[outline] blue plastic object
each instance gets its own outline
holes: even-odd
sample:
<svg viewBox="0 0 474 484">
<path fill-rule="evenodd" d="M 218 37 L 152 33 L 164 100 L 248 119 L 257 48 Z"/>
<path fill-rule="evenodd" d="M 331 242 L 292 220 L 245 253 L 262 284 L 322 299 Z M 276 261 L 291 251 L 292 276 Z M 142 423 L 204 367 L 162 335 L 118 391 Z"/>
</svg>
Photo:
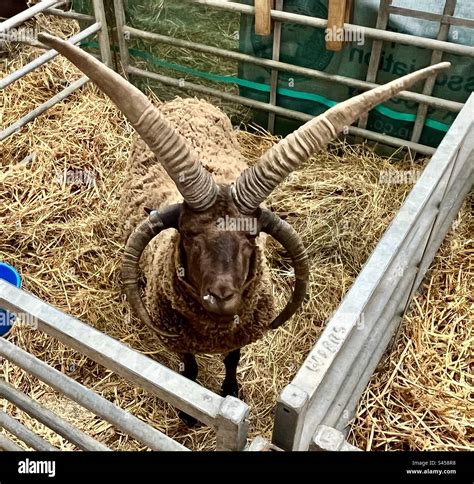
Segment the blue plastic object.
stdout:
<svg viewBox="0 0 474 484">
<path fill-rule="evenodd" d="M 19 273 L 11 266 L 5 263 L 0 262 L 0 279 L 4 280 L 18 288 L 22 287 L 21 286 L 21 277 Z M 0 308 L 0 336 L 4 336 L 9 332 L 13 325 L 16 319 L 15 315 L 4 309 Z"/>
</svg>

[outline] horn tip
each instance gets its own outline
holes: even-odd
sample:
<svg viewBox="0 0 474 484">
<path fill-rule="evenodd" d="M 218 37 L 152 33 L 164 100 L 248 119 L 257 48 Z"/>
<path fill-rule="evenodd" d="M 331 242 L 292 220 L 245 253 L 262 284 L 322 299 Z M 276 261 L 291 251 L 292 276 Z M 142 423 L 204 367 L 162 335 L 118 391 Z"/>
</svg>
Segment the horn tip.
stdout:
<svg viewBox="0 0 474 484">
<path fill-rule="evenodd" d="M 451 63 L 446 61 L 445 62 L 441 62 L 433 65 L 433 67 L 437 70 L 443 70 L 448 69 L 451 67 Z"/>
</svg>

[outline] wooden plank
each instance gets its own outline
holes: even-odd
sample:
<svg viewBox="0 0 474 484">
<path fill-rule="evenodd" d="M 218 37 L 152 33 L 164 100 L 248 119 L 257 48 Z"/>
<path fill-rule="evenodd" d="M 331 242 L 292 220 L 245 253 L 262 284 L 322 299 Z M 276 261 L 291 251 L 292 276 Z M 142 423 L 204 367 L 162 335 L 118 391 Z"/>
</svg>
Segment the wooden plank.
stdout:
<svg viewBox="0 0 474 484">
<path fill-rule="evenodd" d="M 272 31 L 271 16 L 271 10 L 273 7 L 274 0 L 255 0 L 255 31 L 257 35 L 265 36 L 270 35 Z"/>
<path fill-rule="evenodd" d="M 344 25 L 347 15 L 346 11 L 347 5 L 347 0 L 329 0 L 328 5 L 328 21 L 326 31 L 326 50 L 339 51 L 342 49 L 344 43 L 343 38 Z"/>
</svg>

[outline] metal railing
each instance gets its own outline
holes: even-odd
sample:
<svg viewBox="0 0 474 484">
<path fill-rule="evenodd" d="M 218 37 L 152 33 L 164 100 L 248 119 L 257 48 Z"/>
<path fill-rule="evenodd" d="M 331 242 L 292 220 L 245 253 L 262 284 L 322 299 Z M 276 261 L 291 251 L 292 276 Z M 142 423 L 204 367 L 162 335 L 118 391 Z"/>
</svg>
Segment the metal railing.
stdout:
<svg viewBox="0 0 474 484">
<path fill-rule="evenodd" d="M 68 42 L 77 43 L 95 34 L 99 37 L 100 58 L 107 66 L 112 66 L 112 59 L 103 0 L 92 0 L 94 16 L 84 16 L 94 23 L 71 38 Z M 8 31 L 32 18 L 39 13 L 54 15 L 67 16 L 76 18 L 73 12 L 66 12 L 56 8 L 70 2 L 63 1 L 44 0 L 22 12 L 17 15 L 0 23 L 0 39 L 8 40 Z M 88 77 L 83 77 L 75 81 L 56 95 L 33 110 L 9 126 L 0 131 L 0 142 L 16 132 L 24 126 L 83 86 L 88 82 Z M 49 50 L 23 67 L 9 74 L 0 81 L 0 89 L 4 89 L 16 81 L 55 58 L 58 54 L 53 50 Z M 41 43 L 32 39 L 31 44 L 38 47 L 44 47 Z"/>
<path fill-rule="evenodd" d="M 360 398 L 392 338 L 396 335 L 401 320 L 434 257 L 474 180 L 474 94 L 472 94 L 374 251 L 290 384 L 283 389 L 278 399 L 272 443 L 286 450 L 307 450 L 317 429 L 321 424 L 343 432 L 353 417 Z"/>
<path fill-rule="evenodd" d="M 75 318 L 58 310 L 32 295 L 5 282 L 0 279 L 0 307 L 17 314 L 28 315 L 28 320 L 34 321 L 40 330 L 121 376 L 131 383 L 146 390 L 166 402 L 194 417 L 201 422 L 216 429 L 216 450 L 243 450 L 246 444 L 249 408 L 244 402 L 232 396 L 222 397 L 147 357 Z M 131 416 L 124 417 L 124 412 L 114 405 L 12 344 L 0 338 L 0 355 L 79 403 L 149 446 L 154 441 L 145 439 L 148 426 L 137 427 L 137 419 Z M 163 434 L 159 433 L 160 440 L 154 448 L 159 447 L 163 450 L 176 450 L 182 446 Z M 154 431 L 152 436 L 156 441 L 157 435 Z M 0 384 L 0 396 L 3 390 Z"/>
</svg>

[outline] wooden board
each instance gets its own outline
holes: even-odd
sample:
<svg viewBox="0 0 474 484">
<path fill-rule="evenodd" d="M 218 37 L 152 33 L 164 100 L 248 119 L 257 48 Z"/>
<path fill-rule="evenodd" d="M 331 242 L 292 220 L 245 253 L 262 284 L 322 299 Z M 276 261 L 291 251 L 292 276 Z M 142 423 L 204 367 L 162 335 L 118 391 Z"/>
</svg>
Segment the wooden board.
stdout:
<svg viewBox="0 0 474 484">
<path fill-rule="evenodd" d="M 257 35 L 270 35 L 272 31 L 271 10 L 273 7 L 274 0 L 255 0 L 255 31 Z"/>
<path fill-rule="evenodd" d="M 344 23 L 348 21 L 350 14 L 351 0 L 329 0 L 328 7 L 328 18 L 326 44 L 326 49 L 333 51 L 338 51 L 342 49 L 344 42 L 342 38 L 341 39 L 344 26 Z"/>
</svg>

